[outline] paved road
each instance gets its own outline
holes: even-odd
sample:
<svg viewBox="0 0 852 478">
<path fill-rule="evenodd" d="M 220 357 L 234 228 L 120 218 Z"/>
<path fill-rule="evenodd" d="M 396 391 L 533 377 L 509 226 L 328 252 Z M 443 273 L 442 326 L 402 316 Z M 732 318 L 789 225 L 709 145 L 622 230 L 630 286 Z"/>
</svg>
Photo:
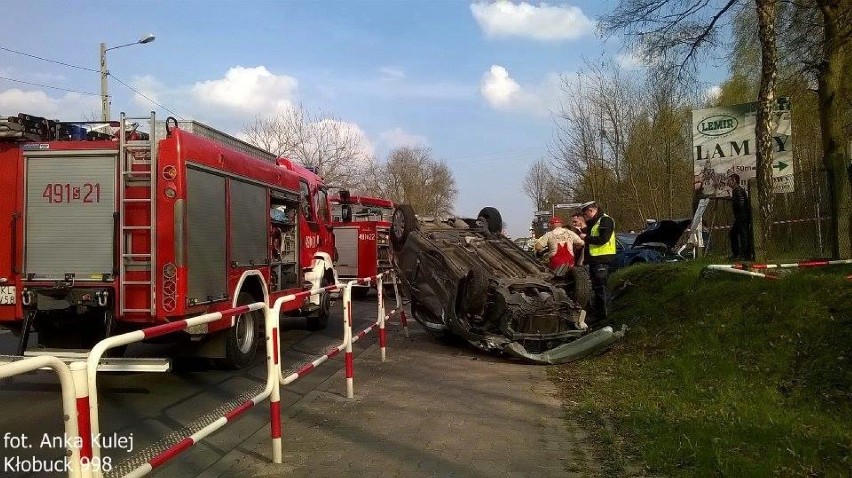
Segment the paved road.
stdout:
<svg viewBox="0 0 852 478">
<path fill-rule="evenodd" d="M 265 364 L 260 354 L 254 367 L 240 371 L 212 370 L 199 363 L 182 364 L 169 374 L 103 374 L 99 381 L 102 433 L 132 438 L 132 442 L 117 443 L 118 449 L 103 452 L 103 456 L 109 456 L 114 467 L 112 475 L 123 474 L 179 439 L 217 419 L 225 411 L 262 391 L 265 380 Z M 19 457 L 43 463 L 63 458 L 64 450 L 41 444 L 43 437 L 61 437 L 63 433 L 61 404 L 58 382 L 53 372 L 38 372 L 0 382 L 0 476 L 63 476 L 43 473 L 21 474 L 2 468 L 7 457 Z M 269 420 L 268 405 L 257 407 L 161 469 L 157 476 L 191 476 L 228 453 Z M 337 301 L 329 327 L 324 331 L 313 333 L 298 329 L 283 331 L 281 337 L 284 368 L 291 371 L 323 354 L 342 341 L 341 306 Z M 341 355 L 316 369 L 309 375 L 282 389 L 282 409 L 294 404 L 339 370 L 343 364 Z M 376 317 L 375 297 L 354 303 L 353 316 L 356 331 L 362 329 Z M 8 333 L 0 333 L 0 354 L 12 354 L 17 339 Z M 12 440 L 5 440 L 3 436 L 28 438 L 30 448 L 15 447 Z M 375 341 L 375 333 L 355 344 L 356 354 Z M 133 346 L 127 353 L 135 355 L 144 350 L 158 352 L 157 346 Z M 297 328 L 299 319 L 290 319 Z"/>
</svg>

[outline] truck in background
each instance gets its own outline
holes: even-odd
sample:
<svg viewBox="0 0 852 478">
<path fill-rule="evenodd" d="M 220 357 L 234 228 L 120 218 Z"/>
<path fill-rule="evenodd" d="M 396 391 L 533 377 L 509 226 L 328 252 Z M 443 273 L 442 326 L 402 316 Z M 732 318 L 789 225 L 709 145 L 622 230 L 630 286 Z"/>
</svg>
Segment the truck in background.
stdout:
<svg viewBox="0 0 852 478">
<path fill-rule="evenodd" d="M 386 199 L 363 196 L 352 196 L 348 190 L 340 190 L 337 196 L 331 196 L 333 227 L 337 252 L 336 270 L 341 281 L 350 280 L 361 277 L 370 277 L 393 268 L 389 235 L 394 207 L 393 202 Z M 375 288 L 375 284 L 353 286 L 352 296 L 359 299 L 365 298 L 371 288 Z"/>
<path fill-rule="evenodd" d="M 332 262 L 334 247 L 328 191 L 320 176 L 292 161 L 278 157 L 203 124 L 169 118 L 163 123 L 151 116 L 131 119 L 122 114 L 120 121 L 109 123 L 58 122 L 21 114 L 0 122 L 0 211 L 7 229 L 0 237 L 0 325 L 19 335 L 18 355 L 28 354 L 30 332 L 36 332 L 38 349 L 87 349 L 106 336 L 255 302 L 271 302 L 282 296 L 337 283 Z M 218 358 L 230 368 L 250 366 L 262 339 L 262 313 L 255 311 L 188 330 L 193 355 Z M 328 322 L 330 294 L 317 294 L 307 300 L 285 303 L 286 313 L 305 315 L 310 329 L 322 329 Z M 148 126 L 148 132 L 139 131 L 137 120 Z"/>
</svg>

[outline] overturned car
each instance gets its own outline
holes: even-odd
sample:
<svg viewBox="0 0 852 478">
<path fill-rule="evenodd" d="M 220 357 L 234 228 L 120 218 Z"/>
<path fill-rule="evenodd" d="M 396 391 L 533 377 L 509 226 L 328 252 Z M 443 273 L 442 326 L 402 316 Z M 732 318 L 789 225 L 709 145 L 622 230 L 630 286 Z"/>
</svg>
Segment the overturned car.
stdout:
<svg viewBox="0 0 852 478">
<path fill-rule="evenodd" d="M 585 323 L 585 305 L 591 296 L 591 283 L 584 268 L 565 268 L 554 274 L 502 234 L 502 217 L 495 208 L 484 207 L 476 218 L 436 217 L 418 217 L 409 205 L 399 205 L 393 213 L 390 237 L 394 250 L 394 261 L 414 318 L 428 331 L 437 335 L 455 335 L 486 351 L 504 353 L 536 363 L 563 363 L 589 355 L 606 347 L 624 334 L 609 327 L 592 330 Z"/>
</svg>

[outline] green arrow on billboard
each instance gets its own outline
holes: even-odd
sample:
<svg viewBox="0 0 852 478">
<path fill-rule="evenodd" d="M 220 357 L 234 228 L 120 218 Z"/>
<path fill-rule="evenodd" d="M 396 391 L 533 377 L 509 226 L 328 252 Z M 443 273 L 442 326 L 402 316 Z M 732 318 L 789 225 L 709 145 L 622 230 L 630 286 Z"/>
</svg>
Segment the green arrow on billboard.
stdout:
<svg viewBox="0 0 852 478">
<path fill-rule="evenodd" d="M 777 163 L 778 164 L 773 165 L 773 168 L 777 168 L 779 172 L 783 171 L 784 169 L 788 167 L 788 164 L 784 162 L 779 160 Z"/>
</svg>

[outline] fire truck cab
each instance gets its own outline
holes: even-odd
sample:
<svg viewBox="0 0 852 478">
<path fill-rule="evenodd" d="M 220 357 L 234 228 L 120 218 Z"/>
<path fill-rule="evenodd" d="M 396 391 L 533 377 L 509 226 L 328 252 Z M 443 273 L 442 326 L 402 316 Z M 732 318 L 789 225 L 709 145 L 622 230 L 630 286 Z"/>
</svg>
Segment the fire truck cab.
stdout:
<svg viewBox="0 0 852 478">
<path fill-rule="evenodd" d="M 351 196 L 348 190 L 341 190 L 337 195 L 331 197 L 333 226 L 338 257 L 336 264 L 336 270 L 340 279 L 344 281 L 362 277 L 370 277 L 382 272 L 392 269 L 389 234 L 394 206 L 391 200 L 362 196 Z M 352 296 L 359 299 L 366 297 L 371 287 L 375 287 L 375 283 L 370 286 L 362 285 L 352 287 Z M 389 284 L 389 278 L 384 281 Z"/>
<path fill-rule="evenodd" d="M 22 115 L 0 122 L 0 210 L 7 231 L 0 235 L 0 324 L 20 336 L 18 355 L 27 354 L 30 332 L 36 332 L 38 348 L 87 349 L 106 336 L 255 302 L 271 302 L 281 296 L 337 283 L 332 262 L 334 243 L 327 189 L 317 173 L 195 121 L 156 121 L 153 112 L 149 118 L 129 118 L 122 114 L 120 121 L 109 123 L 63 123 Z M 182 353 L 219 358 L 228 368 L 250 366 L 262 337 L 263 313 L 256 311 L 190 329 Z M 317 294 L 308 300 L 285 303 L 285 312 L 307 316 L 308 328 L 317 329 L 327 326 L 330 294 Z M 137 120 L 147 125 L 148 132 L 137 131 Z"/>
</svg>

